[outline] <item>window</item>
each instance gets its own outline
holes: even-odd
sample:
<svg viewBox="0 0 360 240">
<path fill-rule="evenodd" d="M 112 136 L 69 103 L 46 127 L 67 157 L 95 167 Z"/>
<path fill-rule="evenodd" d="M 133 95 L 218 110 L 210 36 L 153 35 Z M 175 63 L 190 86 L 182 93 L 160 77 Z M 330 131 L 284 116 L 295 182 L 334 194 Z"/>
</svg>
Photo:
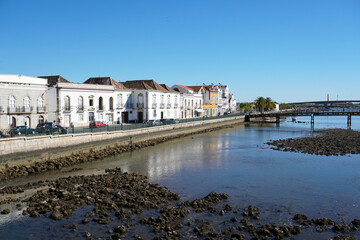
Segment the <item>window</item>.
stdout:
<svg viewBox="0 0 360 240">
<path fill-rule="evenodd" d="M 113 107 L 113 97 L 110 97 L 109 100 L 109 109 L 111 110 L 115 109 Z"/>
<path fill-rule="evenodd" d="M 160 100 L 161 103 L 164 103 L 164 95 L 161 95 Z"/>
<path fill-rule="evenodd" d="M 103 98 L 101 97 L 99 97 L 99 103 L 98 101 L 99 105 L 98 108 L 100 109 L 98 110 L 103 110 Z"/>
<path fill-rule="evenodd" d="M 167 103 L 170 104 L 170 95 L 168 95 L 167 98 Z"/>
<path fill-rule="evenodd" d="M 44 101 L 43 97 L 39 97 L 38 100 L 38 102 L 37 103 L 39 108 L 43 108 L 44 106 Z"/>
<path fill-rule="evenodd" d="M 143 96 L 144 95 L 140 94 L 138 96 L 138 103 L 142 104 L 143 102 Z"/>
<path fill-rule="evenodd" d="M 65 109 L 66 111 L 70 111 L 70 97 L 68 96 L 66 96 L 64 100 Z"/>
<path fill-rule="evenodd" d="M 175 95 L 174 99 L 174 103 L 177 104 L 177 100 L 178 102 L 177 97 L 176 95 Z"/>
<path fill-rule="evenodd" d="M 78 121 L 81 122 L 84 120 L 83 113 L 79 113 L 78 116 Z"/>
<path fill-rule="evenodd" d="M 29 96 L 25 96 L 24 100 L 24 104 L 25 108 L 30 108 L 30 97 Z"/>
<path fill-rule="evenodd" d="M 16 104 L 16 100 L 14 96 L 10 96 L 9 99 L 9 107 L 11 108 L 15 108 Z"/>
<path fill-rule="evenodd" d="M 117 104 L 119 108 L 122 108 L 123 106 L 123 101 L 122 94 L 118 94 L 117 99 Z"/>
<path fill-rule="evenodd" d="M 79 96 L 78 101 L 78 109 L 80 110 L 84 110 L 83 97 L 81 96 Z"/>
<path fill-rule="evenodd" d="M 156 103 L 156 94 L 153 94 L 152 97 L 152 103 Z"/>
</svg>

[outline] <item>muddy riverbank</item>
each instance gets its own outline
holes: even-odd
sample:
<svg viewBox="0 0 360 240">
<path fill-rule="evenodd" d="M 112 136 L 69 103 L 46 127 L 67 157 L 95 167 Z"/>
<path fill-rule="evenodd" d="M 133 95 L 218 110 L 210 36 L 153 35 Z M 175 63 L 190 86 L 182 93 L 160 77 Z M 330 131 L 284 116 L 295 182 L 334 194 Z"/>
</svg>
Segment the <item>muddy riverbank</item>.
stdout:
<svg viewBox="0 0 360 240">
<path fill-rule="evenodd" d="M 348 129 L 328 129 L 314 132 L 315 136 L 297 138 L 293 138 L 278 140 L 270 141 L 265 144 L 273 146 L 272 149 L 280 151 L 291 152 L 297 152 L 310 154 L 332 156 L 336 156 L 350 154 L 360 154 L 360 132 Z"/>
<path fill-rule="evenodd" d="M 8 187 L 1 190 L 0 194 L 9 197 L 3 202 L 12 202 L 23 211 L 23 216 L 30 216 L 32 222 L 42 218 L 49 218 L 55 221 L 64 221 L 63 227 L 71 232 L 73 238 L 92 239 L 186 239 L 190 238 L 215 239 L 283 239 L 298 235 L 308 228 L 319 233 L 331 232 L 339 235 L 334 239 L 354 239 L 349 234 L 360 230 L 360 220 L 356 219 L 348 223 L 334 221 L 327 218 L 310 219 L 305 214 L 295 214 L 289 220 L 289 224 L 267 224 L 262 222 L 262 212 L 258 207 L 250 206 L 240 209 L 230 205 L 227 201 L 229 195 L 213 192 L 202 198 L 192 200 L 182 201 L 180 196 L 165 187 L 149 183 L 146 177 L 135 173 L 123 173 L 120 168 L 106 170 L 106 174 L 62 178 L 52 181 L 44 181 L 15 187 Z M 37 190 L 35 194 L 29 197 L 21 199 L 14 199 L 11 195 L 30 190 L 31 188 Z M 8 215 L 12 209 L 1 209 L 1 215 Z M 93 232 L 97 225 L 102 231 Z M 23 203 L 27 205 L 23 210 Z"/>
<path fill-rule="evenodd" d="M 72 149 L 74 151 L 68 152 L 63 152 L 59 157 L 51 158 L 52 152 L 48 152 L 44 158 L 41 153 L 23 161 L 15 161 L 2 163 L 2 168 L 0 172 L 0 181 L 4 181 L 9 179 L 36 174 L 52 170 L 60 169 L 79 164 L 102 159 L 114 156 L 118 154 L 156 145 L 171 140 L 198 134 L 210 132 L 226 128 L 231 128 L 239 124 L 243 124 L 242 120 L 237 120 L 235 121 L 223 122 L 216 124 L 211 124 L 207 126 L 197 127 L 173 131 L 168 131 L 164 133 L 142 136 L 132 137 L 115 141 L 98 142 L 98 145 L 82 146 L 79 147 L 80 150 Z"/>
</svg>

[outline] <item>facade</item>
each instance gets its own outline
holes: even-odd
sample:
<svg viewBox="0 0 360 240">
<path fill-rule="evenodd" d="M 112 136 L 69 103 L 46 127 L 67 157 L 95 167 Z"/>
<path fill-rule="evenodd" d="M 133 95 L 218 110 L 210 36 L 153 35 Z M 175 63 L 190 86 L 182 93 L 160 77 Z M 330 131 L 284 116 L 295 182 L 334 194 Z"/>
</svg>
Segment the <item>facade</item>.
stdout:
<svg viewBox="0 0 360 240">
<path fill-rule="evenodd" d="M 138 122 L 142 122 L 151 120 L 171 118 L 179 118 L 180 113 L 179 108 L 180 98 L 180 94 L 167 86 L 165 84 L 161 85 L 153 80 L 133 80 L 122 83 L 125 87 L 131 90 L 131 97 L 128 103 L 131 106 L 132 110 L 129 114 L 130 121 Z"/>
<path fill-rule="evenodd" d="M 172 88 L 173 89 L 179 92 L 181 95 L 180 100 L 181 98 L 180 111 L 180 118 L 183 119 L 201 117 L 203 116 L 203 96 L 199 90 L 195 92 L 192 88 L 186 86 L 180 85 L 173 85 Z"/>
<path fill-rule="evenodd" d="M 49 119 L 65 127 L 76 126 L 74 127 L 85 126 L 89 126 L 89 123 L 95 121 L 99 121 L 111 124 L 121 123 L 124 119 L 122 119 L 123 113 L 127 109 L 119 103 L 127 99 L 118 100 L 120 96 L 125 98 L 131 93 L 123 85 L 108 77 L 90 78 L 84 83 L 72 83 L 60 76 L 48 76 L 49 82 Z"/>
<path fill-rule="evenodd" d="M 218 116 L 219 114 L 218 106 L 219 100 L 219 91 L 217 87 L 217 86 L 212 85 L 208 86 L 204 85 L 205 86 L 187 86 L 192 89 L 196 92 L 201 92 L 201 93 L 203 97 L 203 116 L 206 117 L 211 117 Z"/>
<path fill-rule="evenodd" d="M 37 124 L 46 121 L 48 118 L 47 104 L 48 100 L 47 89 L 48 91 L 47 82 L 45 79 L 38 78 L 20 75 L 12 75 L 0 74 L 0 129 L 8 130 L 9 129 L 16 126 L 26 125 L 27 127 L 36 128 Z"/>
<path fill-rule="evenodd" d="M 219 107 L 220 105 L 220 101 L 221 103 L 221 109 L 220 106 L 219 109 L 220 115 L 226 114 L 228 113 L 235 112 L 237 107 L 236 105 L 236 101 L 233 94 L 230 93 L 228 85 L 223 85 L 219 84 L 220 96 L 219 97 Z"/>
</svg>

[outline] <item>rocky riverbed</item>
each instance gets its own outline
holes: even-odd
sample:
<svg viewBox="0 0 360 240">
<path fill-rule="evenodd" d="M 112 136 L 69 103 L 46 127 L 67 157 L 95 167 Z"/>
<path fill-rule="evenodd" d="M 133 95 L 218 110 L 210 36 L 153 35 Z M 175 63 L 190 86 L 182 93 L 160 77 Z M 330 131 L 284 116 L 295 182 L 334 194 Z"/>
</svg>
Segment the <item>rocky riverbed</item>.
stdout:
<svg viewBox="0 0 360 240">
<path fill-rule="evenodd" d="M 314 132 L 315 135 L 310 137 L 291 138 L 287 139 L 277 140 L 267 142 L 266 144 L 273 146 L 272 149 L 280 151 L 284 151 L 297 152 L 311 154 L 331 156 L 333 155 L 336 156 L 350 154 L 360 154 L 360 132 L 348 129 L 328 129 Z"/>
<path fill-rule="evenodd" d="M 183 201 L 179 195 L 162 186 L 150 183 L 145 176 L 134 173 L 123 173 L 120 168 L 106 170 L 105 174 L 62 178 L 52 181 L 45 181 L 14 187 L 3 188 L 0 193 L 4 199 L 2 203 L 14 202 L 20 210 L 24 204 L 28 205 L 23 210 L 23 215 L 30 217 L 29 221 L 36 221 L 42 218 L 49 218 L 55 221 L 65 221 L 63 228 L 73 233 L 74 238 L 93 239 L 187 239 L 191 238 L 208 239 L 284 239 L 299 235 L 306 229 L 320 233 L 333 233 L 336 239 L 354 239 L 352 234 L 360 229 L 360 220 L 356 219 L 348 223 L 334 221 L 327 218 L 310 219 L 305 214 L 295 214 L 288 220 L 288 224 L 269 224 L 262 222 L 262 210 L 252 205 L 239 209 L 229 204 L 227 194 L 213 192 L 202 198 Z M 37 193 L 24 199 L 13 199 L 14 195 L 35 188 Z M 13 210 L 1 208 L 1 214 L 6 215 Z"/>
</svg>

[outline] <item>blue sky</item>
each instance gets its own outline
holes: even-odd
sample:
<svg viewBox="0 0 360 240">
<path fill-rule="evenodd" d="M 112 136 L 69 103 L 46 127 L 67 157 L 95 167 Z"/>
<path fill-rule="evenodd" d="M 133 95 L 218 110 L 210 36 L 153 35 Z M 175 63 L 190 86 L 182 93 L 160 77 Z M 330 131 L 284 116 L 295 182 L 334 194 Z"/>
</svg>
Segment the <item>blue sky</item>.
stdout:
<svg viewBox="0 0 360 240">
<path fill-rule="evenodd" d="M 134 79 L 153 79 L 159 83 L 193 85 L 216 83 L 228 84 L 239 101 L 252 101 L 259 96 L 270 97 L 279 102 L 286 102 L 312 100 L 325 100 L 328 92 L 331 99 L 360 99 L 360 1 L 304 0 L 299 1 L 279 0 L 270 1 L 254 0 L 250 1 L 232 0 L 223 1 L 181 0 L 78 1 L 0 0 L 0 74 L 19 74 L 33 76 L 58 74 L 74 82 L 83 82 L 90 77 L 99 76 L 110 76 L 119 82 Z"/>
</svg>

